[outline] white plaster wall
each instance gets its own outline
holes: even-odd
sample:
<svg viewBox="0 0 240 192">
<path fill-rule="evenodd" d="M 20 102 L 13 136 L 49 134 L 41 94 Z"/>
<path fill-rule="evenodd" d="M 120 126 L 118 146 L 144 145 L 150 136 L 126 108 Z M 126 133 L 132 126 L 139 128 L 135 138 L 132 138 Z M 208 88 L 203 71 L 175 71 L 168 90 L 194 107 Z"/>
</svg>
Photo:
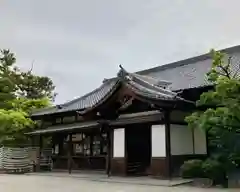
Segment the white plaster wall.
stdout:
<svg viewBox="0 0 240 192">
<path fill-rule="evenodd" d="M 114 129 L 113 140 L 113 157 L 124 157 L 125 155 L 125 129 L 123 128 L 119 128 L 121 129 Z"/>
<path fill-rule="evenodd" d="M 193 154 L 193 141 L 192 132 L 190 128 L 189 128 L 185 125 L 179 125 L 171 124 L 170 130 L 171 148 L 171 154 L 174 155 L 186 155 Z"/>
<path fill-rule="evenodd" d="M 195 130 L 194 128 L 194 133 L 195 149 L 195 154 L 207 154 L 207 148 L 206 135 L 204 131 L 198 128 L 196 128 Z"/>
<path fill-rule="evenodd" d="M 165 157 L 166 155 L 166 150 L 165 133 L 165 125 L 153 125 L 152 128 L 152 157 Z"/>
</svg>

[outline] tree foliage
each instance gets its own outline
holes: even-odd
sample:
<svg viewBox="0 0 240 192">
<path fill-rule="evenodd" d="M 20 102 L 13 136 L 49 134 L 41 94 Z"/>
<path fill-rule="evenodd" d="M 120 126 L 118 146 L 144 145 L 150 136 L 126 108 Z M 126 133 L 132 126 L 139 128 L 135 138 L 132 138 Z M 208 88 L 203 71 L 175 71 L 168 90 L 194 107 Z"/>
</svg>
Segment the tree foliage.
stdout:
<svg viewBox="0 0 240 192">
<path fill-rule="evenodd" d="M 8 50 L 3 50 L 1 51 L 0 62 L 0 73 L 2 77 L 2 74 L 6 77 L 12 82 L 14 86 L 15 95 L 31 99 L 34 99 L 49 98 L 52 102 L 55 98 L 56 94 L 54 91 L 55 87 L 52 80 L 48 77 L 44 76 L 39 76 L 35 74 L 33 74 L 32 69 L 31 69 L 27 71 L 23 71 L 21 70 L 15 65 L 16 61 L 15 55 Z"/>
<path fill-rule="evenodd" d="M 231 58 L 225 54 L 216 51 L 212 51 L 213 57 L 212 67 L 207 75 L 208 79 L 214 86 L 213 90 L 203 93 L 200 97 L 199 101 L 197 101 L 197 106 L 205 107 L 205 110 L 195 112 L 191 115 L 186 118 L 186 120 L 191 128 L 201 128 L 207 132 L 208 132 L 211 137 L 210 140 L 210 144 L 214 146 L 215 152 L 219 154 L 223 157 L 225 164 L 231 166 L 240 164 L 240 89 L 239 64 L 233 63 Z M 234 66 L 238 66 L 238 68 L 234 68 Z"/>
<path fill-rule="evenodd" d="M 29 118 L 27 113 L 23 111 L 19 111 L 11 110 L 0 109 L 0 143 L 3 145 L 10 144 L 14 145 L 15 143 L 16 145 L 25 143 L 27 139 L 25 135 L 23 134 L 30 130 L 34 127 L 34 122 Z"/>
<path fill-rule="evenodd" d="M 19 96 L 31 99 L 48 98 L 53 101 L 54 101 L 56 94 L 54 91 L 55 87 L 52 80 L 49 77 L 41 76 L 34 75 L 31 70 L 26 72 L 21 72 L 15 76 L 16 80 L 17 92 L 19 95 Z"/>
<path fill-rule="evenodd" d="M 15 63 L 15 59 L 12 54 L 10 54 L 7 50 L 3 50 L 1 51 L 0 64 L 1 62 L 0 69 L 0 108 L 9 108 L 8 101 L 14 98 L 15 96 L 16 87 L 15 86 L 10 77 L 10 66 Z"/>
<path fill-rule="evenodd" d="M 0 144 L 6 144 L 17 145 L 22 144 L 27 142 L 27 138 L 24 133 L 31 131 L 35 128 L 37 124 L 29 118 L 29 114 L 33 109 L 37 109 L 45 107 L 50 105 L 56 95 L 54 91 L 55 87 L 52 81 L 49 77 L 44 77 L 32 74 L 32 69 L 26 72 L 22 71 L 15 65 L 16 61 L 15 55 L 8 50 L 1 50 L 0 55 Z"/>
</svg>

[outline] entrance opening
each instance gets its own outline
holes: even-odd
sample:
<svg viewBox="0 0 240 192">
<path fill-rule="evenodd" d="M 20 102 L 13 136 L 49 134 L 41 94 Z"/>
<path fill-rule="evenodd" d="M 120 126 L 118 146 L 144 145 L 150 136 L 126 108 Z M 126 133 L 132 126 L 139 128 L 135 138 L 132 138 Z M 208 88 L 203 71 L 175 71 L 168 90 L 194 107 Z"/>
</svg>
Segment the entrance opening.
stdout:
<svg viewBox="0 0 240 192">
<path fill-rule="evenodd" d="M 127 174 L 130 175 L 137 175 L 142 176 L 147 175 L 148 169 L 151 163 L 151 126 L 147 124 L 134 124 L 127 126 L 125 130 L 126 148 Z"/>
</svg>

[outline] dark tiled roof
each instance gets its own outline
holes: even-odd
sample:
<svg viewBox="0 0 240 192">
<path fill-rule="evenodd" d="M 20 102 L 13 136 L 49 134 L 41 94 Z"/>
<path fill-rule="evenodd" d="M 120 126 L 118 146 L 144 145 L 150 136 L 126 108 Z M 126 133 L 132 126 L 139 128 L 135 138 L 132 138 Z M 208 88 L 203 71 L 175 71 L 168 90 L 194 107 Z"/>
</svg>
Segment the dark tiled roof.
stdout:
<svg viewBox="0 0 240 192">
<path fill-rule="evenodd" d="M 209 83 L 206 78 L 206 74 L 211 68 L 212 63 L 212 59 L 210 54 L 205 54 L 199 56 L 179 61 L 164 65 L 137 72 L 138 74 L 150 76 L 154 78 L 161 79 L 171 82 L 170 89 L 174 91 L 178 90 L 199 87 L 209 85 Z M 230 48 L 219 50 L 222 52 L 226 53 L 230 56 L 232 56 L 232 64 L 234 64 L 232 67 L 233 71 L 239 70 L 240 56 L 240 46 L 235 46 Z"/>
<path fill-rule="evenodd" d="M 80 112 L 80 114 L 82 114 L 86 113 L 99 106 L 108 99 L 112 96 L 119 86 L 117 85 L 125 85 L 137 95 L 146 98 L 154 100 L 162 100 L 167 101 L 165 100 L 172 101 L 180 100 L 184 101 L 184 99 L 179 97 L 177 93 L 170 91 L 166 86 L 170 84 L 169 82 L 156 80 L 152 78 L 147 77 L 133 73 L 128 73 L 120 64 L 120 70 L 118 74 L 118 78 L 113 80 L 110 80 L 110 82 L 116 80 L 117 82 L 113 88 L 106 94 L 104 96 L 100 96 L 98 100 L 99 102 Z M 109 83 L 109 81 L 108 81 L 104 83 Z"/>
<path fill-rule="evenodd" d="M 162 100 L 175 100 L 179 97 L 177 97 L 177 93 L 175 92 L 170 91 L 167 87 L 171 84 L 170 82 L 154 79 L 154 78 L 141 75 L 133 73 L 129 73 L 124 69 L 120 65 L 121 69 L 119 73 L 120 78 L 122 78 L 126 85 L 136 93 L 145 97 L 150 98 Z"/>
<path fill-rule="evenodd" d="M 141 93 L 146 93 L 148 97 L 151 95 L 156 97 L 159 93 L 165 98 L 170 96 L 170 95 L 174 97 L 174 93 L 169 91 L 175 91 L 183 89 L 193 88 L 202 86 L 209 85 L 209 83 L 206 79 L 206 74 L 211 67 L 212 62 L 210 54 L 206 54 L 199 56 L 164 65 L 149 69 L 137 72 L 134 75 L 135 81 L 131 81 L 130 85 L 137 90 L 141 90 Z M 46 114 L 52 114 L 58 112 L 62 112 L 74 110 L 81 110 L 92 107 L 95 105 L 113 89 L 114 89 L 118 81 L 117 77 L 112 79 L 105 80 L 101 86 L 93 91 L 85 95 L 84 96 L 61 105 L 61 110 L 57 106 L 33 112 L 32 116 L 40 116 Z M 233 67 L 234 72 L 239 69 L 240 53 L 240 46 L 233 47 L 221 50 L 220 51 L 224 52 L 231 56 L 235 64 Z M 159 90 L 162 86 L 168 86 L 170 90 L 169 89 L 167 96 L 163 94 L 168 90 Z M 148 82 L 149 85 L 136 83 L 136 81 L 139 81 L 139 77 L 141 82 Z M 159 86 L 155 86 L 155 88 L 152 87 L 153 83 L 155 85 L 161 85 Z M 158 89 L 154 89 L 158 87 Z"/>
<path fill-rule="evenodd" d="M 67 111 L 82 110 L 91 107 L 97 103 L 104 97 L 113 89 L 117 82 L 117 80 L 110 80 L 112 81 L 107 81 L 103 83 L 100 87 L 87 94 L 83 96 L 66 103 L 63 104 L 59 106 L 55 106 L 50 108 L 41 109 L 43 110 L 33 112 L 32 117 L 37 116 L 39 116 L 47 114 L 59 113 Z"/>
<path fill-rule="evenodd" d="M 132 73 L 128 73 L 126 70 L 121 67 L 121 69 L 118 74 L 119 74 L 117 79 L 108 80 L 103 83 L 99 88 L 84 96 L 64 104 L 59 107 L 55 107 L 44 110 L 39 112 L 35 112 L 31 117 L 38 116 L 49 114 L 58 113 L 70 111 L 77 111 L 75 110 L 82 111 L 79 113 L 85 113 L 93 109 L 102 104 L 106 100 L 108 99 L 121 83 L 123 83 L 134 92 L 138 95 L 148 98 L 156 100 L 167 100 L 174 101 L 172 100 L 182 99 L 176 95 L 178 94 L 165 88 L 170 84 L 170 82 L 159 80 L 153 78 Z"/>
</svg>

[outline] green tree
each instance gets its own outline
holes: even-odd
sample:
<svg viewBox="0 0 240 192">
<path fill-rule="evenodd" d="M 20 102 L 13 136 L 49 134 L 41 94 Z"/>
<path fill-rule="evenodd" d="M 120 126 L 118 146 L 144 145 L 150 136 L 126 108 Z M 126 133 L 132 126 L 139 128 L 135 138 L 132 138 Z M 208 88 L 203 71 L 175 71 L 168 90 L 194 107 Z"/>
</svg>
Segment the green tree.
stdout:
<svg viewBox="0 0 240 192">
<path fill-rule="evenodd" d="M 27 137 L 23 134 L 25 133 L 29 130 L 31 130 L 34 126 L 34 121 L 31 120 L 28 116 L 28 114 L 22 111 L 0 109 L 0 144 L 3 145 L 9 144 L 14 145 L 25 144 L 27 141 Z"/>
<path fill-rule="evenodd" d="M 205 110 L 195 112 L 191 115 L 186 118 L 186 120 L 191 128 L 200 128 L 204 130 L 209 133 L 210 137 L 210 143 L 214 148 L 216 153 L 220 155 L 226 166 L 232 167 L 234 165 L 238 166 L 240 163 L 239 159 L 240 155 L 240 86 L 239 69 L 234 69 L 235 63 L 232 63 L 232 59 L 223 53 L 212 51 L 213 56 L 213 60 L 212 67 L 207 76 L 209 81 L 214 84 L 214 89 L 210 91 L 204 93 L 200 96 L 200 100 L 197 102 L 197 106 L 204 108 Z"/>
<path fill-rule="evenodd" d="M 32 73 L 32 69 L 26 72 L 21 70 L 15 65 L 16 61 L 15 55 L 8 50 L 3 50 L 1 51 L 0 62 L 0 74 L 2 74 L 6 77 L 8 77 L 11 82 L 12 82 L 15 89 L 15 92 L 17 96 L 19 96 L 31 99 L 48 98 L 52 101 L 55 99 L 56 94 L 54 91 L 55 87 L 53 82 L 49 77 L 36 75 Z"/>
<path fill-rule="evenodd" d="M 14 99 L 15 97 L 14 91 L 15 91 L 14 85 L 8 77 L 6 77 L 0 76 L 0 109 L 3 108 L 9 108 L 10 106 L 8 102 L 10 100 Z"/>
<path fill-rule="evenodd" d="M 0 53 L 0 144 L 4 145 L 8 144 L 15 145 L 24 144 L 28 142 L 28 138 L 26 137 L 24 133 L 34 130 L 38 124 L 30 119 L 29 114 L 33 109 L 37 109 L 49 106 L 54 98 L 55 96 L 54 90 L 55 86 L 53 84 L 52 80 L 48 77 L 44 77 L 38 76 L 33 74 L 31 70 L 27 72 L 23 72 L 15 65 L 16 59 L 13 53 L 8 50 L 2 50 Z"/>
<path fill-rule="evenodd" d="M 7 109 L 0 109 L 0 144 L 4 145 L 9 144 L 13 145 L 26 144 L 28 143 L 28 139 L 25 134 L 27 132 L 33 131 L 37 126 L 38 124 L 30 119 L 29 114 L 33 109 L 37 109 L 49 106 L 49 102 L 48 98 L 38 99 L 17 98 L 8 103 L 11 105 L 11 109 L 5 110 Z"/>
<path fill-rule="evenodd" d="M 14 84 L 11 79 L 10 75 L 11 71 L 10 67 L 15 63 L 15 59 L 13 54 L 8 51 L 10 50 L 2 50 L 0 53 L 1 53 L 0 60 L 0 109 L 3 108 L 9 108 L 9 105 L 7 101 L 11 100 L 15 98 L 15 94 L 16 88 Z"/>
<path fill-rule="evenodd" d="M 54 101 L 56 94 L 54 91 L 55 87 L 52 80 L 49 77 L 43 76 L 34 75 L 31 71 L 24 72 L 20 72 L 16 77 L 17 92 L 20 96 L 31 99 L 48 98 L 52 101 Z"/>
<path fill-rule="evenodd" d="M 23 111 L 28 113 L 28 114 L 32 111 L 36 109 L 39 109 L 50 106 L 51 104 L 48 98 L 34 99 L 30 99 L 21 97 L 16 99 L 15 99 L 11 101 L 11 108 L 14 110 L 19 111 Z"/>
</svg>

